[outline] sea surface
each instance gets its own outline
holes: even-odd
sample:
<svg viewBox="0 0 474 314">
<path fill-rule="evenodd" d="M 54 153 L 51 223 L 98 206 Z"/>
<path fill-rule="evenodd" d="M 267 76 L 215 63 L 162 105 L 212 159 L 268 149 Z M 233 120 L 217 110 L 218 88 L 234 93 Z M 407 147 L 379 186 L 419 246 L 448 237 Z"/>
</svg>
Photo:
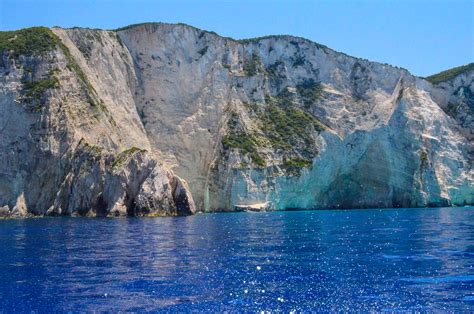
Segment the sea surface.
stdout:
<svg viewBox="0 0 474 314">
<path fill-rule="evenodd" d="M 281 310 L 285 311 L 334 310 L 420 310 L 474 311 L 474 208 L 464 208 L 309 211 L 254 213 L 202 214 L 189 217 L 163 218 L 49 218 L 0 221 L 0 312 L 93 311 L 250 311 Z"/>
</svg>

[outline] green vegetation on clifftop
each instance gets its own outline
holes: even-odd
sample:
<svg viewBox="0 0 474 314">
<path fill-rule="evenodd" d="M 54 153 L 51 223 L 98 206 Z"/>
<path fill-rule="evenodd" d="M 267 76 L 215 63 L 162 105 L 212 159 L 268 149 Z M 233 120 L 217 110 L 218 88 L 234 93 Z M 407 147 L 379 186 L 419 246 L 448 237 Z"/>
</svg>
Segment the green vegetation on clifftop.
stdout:
<svg viewBox="0 0 474 314">
<path fill-rule="evenodd" d="M 459 75 L 465 72 L 469 71 L 474 70 L 474 62 L 469 64 L 461 66 L 446 70 L 436 74 L 426 77 L 426 81 L 427 80 L 433 84 L 436 84 L 441 83 L 454 78 Z"/>
<path fill-rule="evenodd" d="M 21 55 L 29 56 L 34 55 L 41 55 L 54 49 L 60 40 L 54 34 L 51 30 L 45 27 L 33 27 L 14 31 L 4 31 L 0 32 L 0 51 L 8 50 L 12 52 L 12 57 L 17 58 Z"/>
<path fill-rule="evenodd" d="M 29 56 L 41 56 L 59 47 L 63 53 L 67 61 L 67 68 L 76 73 L 80 80 L 81 80 L 92 95 L 95 95 L 95 90 L 80 67 L 74 59 L 69 50 L 62 42 L 49 28 L 43 27 L 34 27 L 13 31 L 8 31 L 0 32 L 0 51 L 10 50 L 12 57 L 17 59 L 20 55 Z M 28 97 L 37 98 L 47 89 L 58 87 L 59 82 L 53 75 L 49 75 L 49 77 L 45 79 L 25 83 L 25 87 Z M 91 103 L 98 104 L 101 101 L 91 100 Z M 25 71 L 31 71 L 29 67 L 24 67 Z"/>
</svg>

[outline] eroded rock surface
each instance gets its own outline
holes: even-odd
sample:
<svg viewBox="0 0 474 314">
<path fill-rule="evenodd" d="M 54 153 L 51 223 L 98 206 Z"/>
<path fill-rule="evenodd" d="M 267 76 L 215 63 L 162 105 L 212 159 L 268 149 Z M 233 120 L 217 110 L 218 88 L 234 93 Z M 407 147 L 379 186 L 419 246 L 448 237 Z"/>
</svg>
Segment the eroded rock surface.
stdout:
<svg viewBox="0 0 474 314">
<path fill-rule="evenodd" d="M 28 50 L 18 55 L 11 49 L 3 50 L 0 71 L 0 194 L 1 216 L 60 215 L 114 216 L 121 215 L 186 215 L 195 213 L 195 205 L 185 182 L 160 163 L 150 147 L 147 137 L 134 105 L 132 91 L 134 87 L 133 66 L 126 62 L 128 53 L 119 43 L 114 33 L 102 32 L 93 38 L 104 50 L 99 64 L 94 64 L 94 70 L 102 73 L 104 77 L 96 77 L 86 64 L 85 56 L 74 47 L 64 31 L 57 30 L 57 36 L 47 29 L 37 28 L 26 34 L 14 34 L 27 38 Z M 37 36 L 42 48 L 40 52 L 35 50 Z M 111 88 L 104 88 L 109 83 Z"/>
<path fill-rule="evenodd" d="M 404 207 L 461 205 L 474 203 L 473 138 L 474 68 L 468 67 L 447 78 L 431 82 L 414 76 L 404 69 L 351 57 L 305 39 L 289 36 L 274 36 L 238 41 L 181 24 L 146 23 L 112 31 L 84 29 L 46 29 L 52 45 L 15 53 L 11 41 L 7 42 L 0 65 L 0 206 L 7 206 L 12 215 L 41 214 L 122 215 L 190 214 L 196 211 L 232 210 L 266 204 L 266 209 L 315 208 Z"/>
</svg>

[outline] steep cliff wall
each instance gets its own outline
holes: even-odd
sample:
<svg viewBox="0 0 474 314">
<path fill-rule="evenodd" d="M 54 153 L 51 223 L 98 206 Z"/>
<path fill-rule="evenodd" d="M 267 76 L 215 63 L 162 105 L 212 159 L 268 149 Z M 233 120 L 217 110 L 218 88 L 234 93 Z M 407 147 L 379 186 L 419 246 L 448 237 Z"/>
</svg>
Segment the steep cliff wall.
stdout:
<svg viewBox="0 0 474 314">
<path fill-rule="evenodd" d="M 2 55 L 0 67 L 0 204 L 2 216 L 14 216 L 54 214 L 83 215 L 133 215 L 186 214 L 194 212 L 194 204 L 184 182 L 160 164 L 149 151 L 150 146 L 135 108 L 131 90 L 133 82 L 133 66 L 126 63 L 128 52 L 119 43 L 114 33 L 82 31 L 81 35 L 94 34 L 91 47 L 99 46 L 95 52 L 101 51 L 100 62 L 94 65 L 94 71 L 100 71 L 104 77 L 96 77 L 85 61 L 86 56 L 72 44 L 69 35 L 74 38 L 74 30 L 67 34 L 62 30 L 51 31 L 45 28 L 34 28 L 22 31 L 2 33 L 0 40 Z M 120 54 L 116 60 L 114 54 Z"/>
<path fill-rule="evenodd" d="M 434 88 L 430 90 L 433 98 L 436 102 L 450 117 L 454 118 L 461 128 L 461 131 L 471 143 L 471 149 L 473 148 L 474 132 L 474 62 L 470 64 L 445 71 L 427 78 L 431 82 L 434 84 Z"/>
<path fill-rule="evenodd" d="M 188 180 L 199 207 L 208 210 L 222 209 L 231 210 L 237 205 L 267 204 L 274 209 L 294 208 L 432 206 L 473 203 L 473 183 L 472 160 L 468 151 L 473 148 L 459 127 L 460 121 L 454 121 L 440 107 L 435 96 L 442 89 L 399 68 L 350 57 L 304 39 L 287 36 L 273 36 L 253 40 L 237 41 L 183 25 L 145 24 L 119 30 L 118 34 L 134 60 L 138 82 L 136 104 L 151 143 L 161 157 L 180 175 Z"/>
<path fill-rule="evenodd" d="M 147 212 L 163 206 L 158 212 L 179 214 L 180 199 L 191 200 L 186 184 L 156 161 L 160 160 L 187 181 L 198 210 L 231 210 L 248 207 L 278 209 L 301 208 L 340 208 L 455 205 L 472 204 L 474 195 L 472 102 L 474 69 L 468 68 L 448 78 L 431 82 L 413 76 L 406 70 L 351 57 L 305 39 L 288 36 L 276 36 L 238 41 L 184 25 L 148 23 L 111 31 L 80 29 L 53 29 L 56 48 L 30 55 L 12 55 L 14 50 L 4 50 L 0 71 L 2 96 L 1 103 L 1 158 L 6 161 L 0 165 L 0 205 L 8 204 L 10 209 L 25 198 L 30 211 L 61 213 L 91 206 L 97 212 L 107 203 L 106 213 L 134 211 Z M 54 82 L 39 93 L 38 101 L 33 101 L 26 96 L 34 90 L 30 83 L 41 81 L 45 77 L 54 78 Z M 120 173 L 112 169 L 121 151 L 134 152 Z M 85 161 L 92 158 L 95 176 L 79 175 Z M 103 195 L 110 185 L 123 186 L 119 192 L 108 192 L 106 201 Z M 80 201 L 76 201 L 69 191 L 80 186 Z M 183 209 L 183 213 L 194 212 L 192 201 L 184 201 L 191 210 Z M 41 196 L 26 196 L 25 190 L 36 190 Z M 86 181 L 101 182 L 88 190 Z M 142 200 L 151 198 L 153 204 L 143 205 Z M 180 198 L 172 194 L 180 186 Z"/>
</svg>

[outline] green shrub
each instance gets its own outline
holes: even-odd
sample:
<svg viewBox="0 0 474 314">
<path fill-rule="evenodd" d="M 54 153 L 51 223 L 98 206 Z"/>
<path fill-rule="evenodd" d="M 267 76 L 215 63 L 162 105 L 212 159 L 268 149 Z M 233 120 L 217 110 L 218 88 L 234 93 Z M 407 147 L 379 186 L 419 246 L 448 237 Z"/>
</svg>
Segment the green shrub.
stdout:
<svg viewBox="0 0 474 314">
<path fill-rule="evenodd" d="M 294 106 L 295 102 L 295 97 L 296 95 L 294 93 L 290 92 L 289 88 L 284 88 L 279 94 L 273 97 L 268 95 L 265 96 L 265 100 L 267 104 L 272 104 L 277 105 L 277 106 L 282 108 L 286 108 Z"/>
<path fill-rule="evenodd" d="M 12 52 L 12 57 L 17 58 L 21 55 L 29 56 L 36 55 L 42 55 L 54 49 L 60 40 L 54 34 L 51 30 L 45 27 L 33 27 L 25 29 L 13 31 L 4 31 L 0 32 L 0 51 L 8 50 Z"/>
<path fill-rule="evenodd" d="M 310 167 L 312 164 L 311 160 L 299 157 L 292 157 L 294 158 L 287 159 L 284 161 L 283 166 L 289 168 L 299 168 Z"/>
<path fill-rule="evenodd" d="M 57 88 L 59 86 L 59 82 L 57 78 L 53 76 L 49 77 L 50 78 L 35 81 L 31 82 L 26 82 L 24 83 L 24 87 L 26 91 L 25 95 L 30 98 L 35 99 L 39 99 L 43 94 L 46 90 L 51 89 Z"/>
<path fill-rule="evenodd" d="M 85 85 L 90 92 L 95 94 L 95 90 L 78 64 L 76 63 L 69 50 L 51 30 L 45 27 L 34 27 L 15 31 L 8 31 L 0 32 L 0 51 L 8 50 L 12 52 L 12 57 L 17 58 L 21 55 L 29 56 L 38 55 L 43 55 L 48 52 L 54 50 L 57 46 L 61 49 L 67 61 L 67 68 L 76 73 L 80 79 Z M 25 87 L 29 90 L 30 97 L 35 97 L 42 93 L 45 89 L 57 87 L 57 79 L 49 78 L 48 79 L 29 83 L 30 85 Z M 95 103 L 97 101 L 91 101 Z"/>
<path fill-rule="evenodd" d="M 228 134 L 224 137 L 222 142 L 225 149 L 239 149 L 248 154 L 256 165 L 263 166 L 264 160 L 258 153 L 259 148 L 264 147 L 270 147 L 284 156 L 288 156 L 284 167 L 294 172 L 292 169 L 301 168 L 310 166 L 312 158 L 317 155 L 318 151 L 313 136 L 314 131 L 321 132 L 327 128 L 313 116 L 293 103 L 293 95 L 286 89 L 281 93 L 275 97 L 267 96 L 265 104 L 251 104 L 245 103 L 244 106 L 250 113 L 259 129 L 250 134 L 242 129 L 239 124 L 239 118 L 237 114 L 233 113 L 229 122 Z M 300 157 L 296 158 L 295 155 Z"/>
<path fill-rule="evenodd" d="M 286 174 L 296 175 L 300 175 L 301 169 L 304 168 L 309 168 L 313 165 L 311 159 L 304 158 L 298 157 L 291 157 L 293 158 L 285 159 L 282 166 L 282 168 L 288 173 Z"/>
<path fill-rule="evenodd" d="M 264 167 L 266 166 L 266 162 L 262 156 L 258 154 L 259 153 L 255 151 L 250 153 L 250 156 L 252 160 L 256 165 L 260 167 Z"/>
<path fill-rule="evenodd" d="M 125 150 L 117 155 L 115 159 L 112 163 L 111 165 L 112 169 L 115 169 L 122 166 L 131 156 L 138 152 L 145 152 L 146 150 L 135 147 L 131 147 L 131 148 Z"/>
<path fill-rule="evenodd" d="M 275 79 L 284 78 L 285 76 L 280 73 L 278 68 L 283 65 L 284 65 L 282 61 L 276 61 L 274 64 L 270 65 L 265 69 L 266 73 L 271 79 Z"/>
<path fill-rule="evenodd" d="M 312 128 L 319 132 L 324 130 L 325 126 L 318 121 L 311 115 L 298 108 L 293 107 L 285 108 L 281 108 L 275 105 L 271 104 L 263 111 L 258 114 L 258 115 L 263 133 L 267 136 L 274 148 L 289 150 L 300 141 L 309 146 L 313 141 L 310 132 Z"/>
<path fill-rule="evenodd" d="M 436 84 L 441 83 L 454 78 L 459 75 L 465 72 L 469 71 L 474 70 L 474 63 L 470 63 L 470 64 L 465 65 L 446 70 L 436 74 L 426 77 L 426 81 L 427 80 L 433 84 Z"/>
<path fill-rule="evenodd" d="M 424 150 L 423 149 L 420 153 L 420 160 L 423 166 L 428 160 L 428 153 Z"/>
<path fill-rule="evenodd" d="M 258 72 L 258 68 L 261 62 L 259 57 L 256 52 L 254 52 L 251 58 L 247 60 L 246 61 L 243 67 L 244 72 L 246 76 L 253 76 L 257 74 Z"/>
<path fill-rule="evenodd" d="M 300 137 L 305 138 L 309 137 L 308 132 L 308 127 L 320 132 L 326 130 L 325 126 L 309 113 L 301 109 L 294 106 L 292 97 L 287 88 L 284 91 L 275 97 L 267 97 L 266 101 L 268 104 L 267 108 L 259 113 L 259 119 L 263 122 L 262 129 L 265 133 L 269 132 L 288 142 L 290 137 Z"/>
<path fill-rule="evenodd" d="M 264 146 L 259 140 L 257 136 L 247 134 L 243 132 L 239 132 L 234 130 L 229 130 L 227 135 L 223 138 L 222 143 L 225 149 L 237 149 L 241 150 L 244 154 L 248 154 L 252 160 L 257 166 L 262 167 L 266 165 L 264 158 L 259 155 L 258 151 L 258 147 Z"/>
<path fill-rule="evenodd" d="M 323 88 L 319 82 L 315 82 L 315 81 L 311 79 L 297 85 L 296 88 L 299 95 L 305 108 L 308 109 L 321 97 L 323 92 Z"/>
<path fill-rule="evenodd" d="M 243 132 L 236 131 L 234 130 L 230 130 L 228 134 L 224 137 L 222 142 L 226 149 L 227 148 L 235 148 L 244 150 L 246 152 L 250 152 L 254 151 L 257 145 L 256 141 L 252 135 L 249 135 Z"/>
<path fill-rule="evenodd" d="M 222 140 L 222 142 L 224 149 L 237 149 L 241 150 L 244 154 L 248 154 L 256 166 L 263 167 L 266 165 L 264 158 L 259 155 L 258 150 L 259 147 L 265 146 L 262 139 L 256 134 L 249 134 L 239 129 L 238 120 L 238 115 L 232 111 L 229 121 L 228 126 L 228 131 L 226 135 Z"/>
<path fill-rule="evenodd" d="M 242 44 L 258 43 L 260 41 L 269 39 L 273 39 L 288 40 L 290 44 L 297 46 L 299 46 L 299 44 L 296 40 L 310 44 L 314 45 L 319 49 L 321 49 L 325 51 L 330 49 L 328 47 L 323 45 L 304 38 L 291 35 L 270 35 L 266 36 L 251 38 L 236 40 L 238 42 Z"/>
</svg>

